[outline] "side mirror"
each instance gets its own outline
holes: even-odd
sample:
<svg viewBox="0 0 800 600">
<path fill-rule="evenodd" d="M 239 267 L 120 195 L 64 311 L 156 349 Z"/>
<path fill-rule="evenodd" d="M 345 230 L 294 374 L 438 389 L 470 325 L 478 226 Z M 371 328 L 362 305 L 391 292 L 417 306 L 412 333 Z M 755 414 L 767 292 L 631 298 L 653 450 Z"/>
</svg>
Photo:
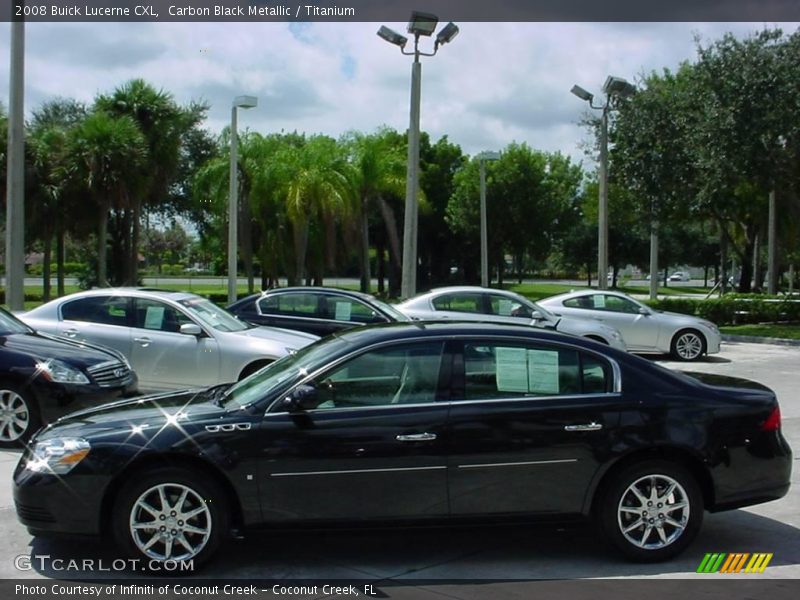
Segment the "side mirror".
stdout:
<svg viewBox="0 0 800 600">
<path fill-rule="evenodd" d="M 180 333 L 187 335 L 199 336 L 203 334 L 202 328 L 198 325 L 194 323 L 185 323 L 180 326 Z"/>
<path fill-rule="evenodd" d="M 282 407 L 291 413 L 302 412 L 306 410 L 315 408 L 317 405 L 317 390 L 314 386 L 308 385 L 300 385 L 293 390 L 291 394 L 287 395 L 282 402 Z"/>
<path fill-rule="evenodd" d="M 532 311 L 531 316 L 531 320 L 534 321 L 542 320 L 542 314 L 538 311 Z"/>
<path fill-rule="evenodd" d="M 644 307 L 640 307 L 638 311 L 638 312 L 640 315 L 649 316 L 652 314 L 650 310 L 649 309 Z"/>
</svg>

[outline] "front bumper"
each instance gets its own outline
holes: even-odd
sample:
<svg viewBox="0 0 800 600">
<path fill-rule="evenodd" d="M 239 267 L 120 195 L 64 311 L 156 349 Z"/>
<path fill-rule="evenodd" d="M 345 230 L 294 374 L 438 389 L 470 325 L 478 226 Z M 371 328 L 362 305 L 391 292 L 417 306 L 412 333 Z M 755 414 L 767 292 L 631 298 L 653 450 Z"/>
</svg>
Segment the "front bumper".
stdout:
<svg viewBox="0 0 800 600">
<path fill-rule="evenodd" d="M 102 509 L 101 501 L 103 494 L 97 492 L 100 486 L 97 476 L 69 476 L 61 477 L 49 474 L 34 473 L 23 468 L 22 459 L 14 474 L 13 495 L 17 515 L 20 521 L 28 530 L 31 535 L 87 535 L 92 536 L 100 534 Z"/>
</svg>

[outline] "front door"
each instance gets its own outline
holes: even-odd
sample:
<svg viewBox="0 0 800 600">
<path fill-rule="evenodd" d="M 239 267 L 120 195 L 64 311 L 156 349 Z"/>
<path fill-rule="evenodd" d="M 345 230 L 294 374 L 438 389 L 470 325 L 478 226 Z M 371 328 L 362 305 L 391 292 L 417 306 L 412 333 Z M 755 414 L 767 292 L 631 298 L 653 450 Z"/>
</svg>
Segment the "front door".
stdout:
<svg viewBox="0 0 800 600">
<path fill-rule="evenodd" d="M 330 368 L 306 383 L 313 385 L 315 407 L 291 414 L 279 406 L 266 414 L 260 429 L 259 445 L 261 449 L 259 477 L 264 520 L 269 521 L 361 519 L 417 517 L 441 517 L 448 513 L 445 453 L 445 428 L 447 405 L 440 401 L 449 381 L 449 364 L 442 342 L 425 341 L 369 350 Z"/>
</svg>

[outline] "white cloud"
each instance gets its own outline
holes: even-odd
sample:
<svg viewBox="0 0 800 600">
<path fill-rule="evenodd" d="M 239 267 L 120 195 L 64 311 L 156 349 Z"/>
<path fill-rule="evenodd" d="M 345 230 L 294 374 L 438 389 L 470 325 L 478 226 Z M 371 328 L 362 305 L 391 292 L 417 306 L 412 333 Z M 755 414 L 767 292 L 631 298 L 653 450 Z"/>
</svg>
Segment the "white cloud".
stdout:
<svg viewBox="0 0 800 600">
<path fill-rule="evenodd" d="M 241 114 L 240 126 L 263 132 L 286 131 L 322 132 L 336 136 L 350 129 L 369 131 L 385 124 L 402 131 L 407 127 L 411 59 L 375 36 L 379 23 L 306 24 L 291 26 L 282 23 L 26 24 L 26 112 L 53 96 L 72 97 L 86 102 L 136 76 L 173 93 L 179 103 L 202 98 L 211 104 L 207 126 L 218 133 L 229 121 L 231 99 L 238 94 L 258 95 L 259 107 Z M 741 36 L 762 29 L 766 24 L 719 23 L 675 24 L 567 23 L 463 23 L 458 37 L 434 58 L 423 58 L 421 126 L 435 139 L 445 134 L 470 154 L 486 148 L 501 148 L 513 140 L 583 158 L 579 146 L 587 134 L 577 124 L 586 106 L 568 92 L 575 82 L 598 94 L 606 75 L 613 74 L 634 80 L 640 75 L 694 58 L 694 33 L 709 42 L 729 30 Z M 0 99 L 8 104 L 8 65 L 6 60 L 0 66 Z M 9 56 L 9 25 L 0 30 L 0 56 Z M 404 24 L 387 24 L 402 32 Z M 782 26 L 792 32 L 796 24 Z"/>
</svg>

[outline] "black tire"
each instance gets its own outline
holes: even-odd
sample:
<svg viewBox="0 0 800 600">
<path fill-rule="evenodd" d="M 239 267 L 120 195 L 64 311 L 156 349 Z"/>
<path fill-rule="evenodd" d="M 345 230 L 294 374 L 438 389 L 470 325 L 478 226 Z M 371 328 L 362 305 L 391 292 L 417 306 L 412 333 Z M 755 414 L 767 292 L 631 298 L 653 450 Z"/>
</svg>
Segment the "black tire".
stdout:
<svg viewBox="0 0 800 600">
<path fill-rule="evenodd" d="M 170 467 L 165 467 L 138 474 L 130 478 L 117 497 L 113 511 L 112 525 L 115 541 L 127 555 L 141 560 L 146 569 L 152 560 L 161 563 L 170 560 L 191 560 L 195 570 L 208 561 L 226 538 L 229 532 L 229 516 L 224 493 L 211 478 L 189 469 Z M 150 522 L 152 516 L 153 528 L 132 528 L 133 521 L 145 525 Z M 161 505 L 159 490 L 164 491 L 168 506 Z M 154 511 L 141 508 L 140 501 L 144 501 Z M 184 490 L 188 490 L 182 503 L 178 503 Z M 147 542 L 158 539 L 147 549 Z M 189 513 L 185 520 L 181 519 L 182 513 Z M 159 574 L 173 574 L 166 569 Z M 186 574 L 178 569 L 174 574 Z M 203 535 L 196 531 L 207 531 Z"/>
<path fill-rule="evenodd" d="M 691 473 L 681 465 L 661 460 L 651 460 L 634 464 L 612 474 L 598 505 L 598 518 L 601 531 L 605 539 L 630 560 L 637 562 L 656 562 L 666 560 L 678 555 L 693 541 L 702 523 L 704 506 L 702 494 L 697 483 Z M 634 487 L 643 497 L 643 502 L 632 491 Z M 674 483 L 672 494 L 666 496 L 666 491 Z M 648 492 L 655 487 L 656 495 L 651 496 Z M 670 519 L 682 527 L 671 525 Z"/>
<path fill-rule="evenodd" d="M 24 444 L 40 428 L 41 422 L 38 407 L 30 392 L 18 385 L 4 381 L 0 381 L 0 447 L 9 448 L 17 447 Z"/>
<path fill-rule="evenodd" d="M 673 337 L 671 344 L 671 353 L 674 358 L 680 361 L 692 361 L 700 359 L 706 353 L 707 347 L 706 339 L 702 333 L 694 329 L 684 329 L 676 333 Z"/>
</svg>

